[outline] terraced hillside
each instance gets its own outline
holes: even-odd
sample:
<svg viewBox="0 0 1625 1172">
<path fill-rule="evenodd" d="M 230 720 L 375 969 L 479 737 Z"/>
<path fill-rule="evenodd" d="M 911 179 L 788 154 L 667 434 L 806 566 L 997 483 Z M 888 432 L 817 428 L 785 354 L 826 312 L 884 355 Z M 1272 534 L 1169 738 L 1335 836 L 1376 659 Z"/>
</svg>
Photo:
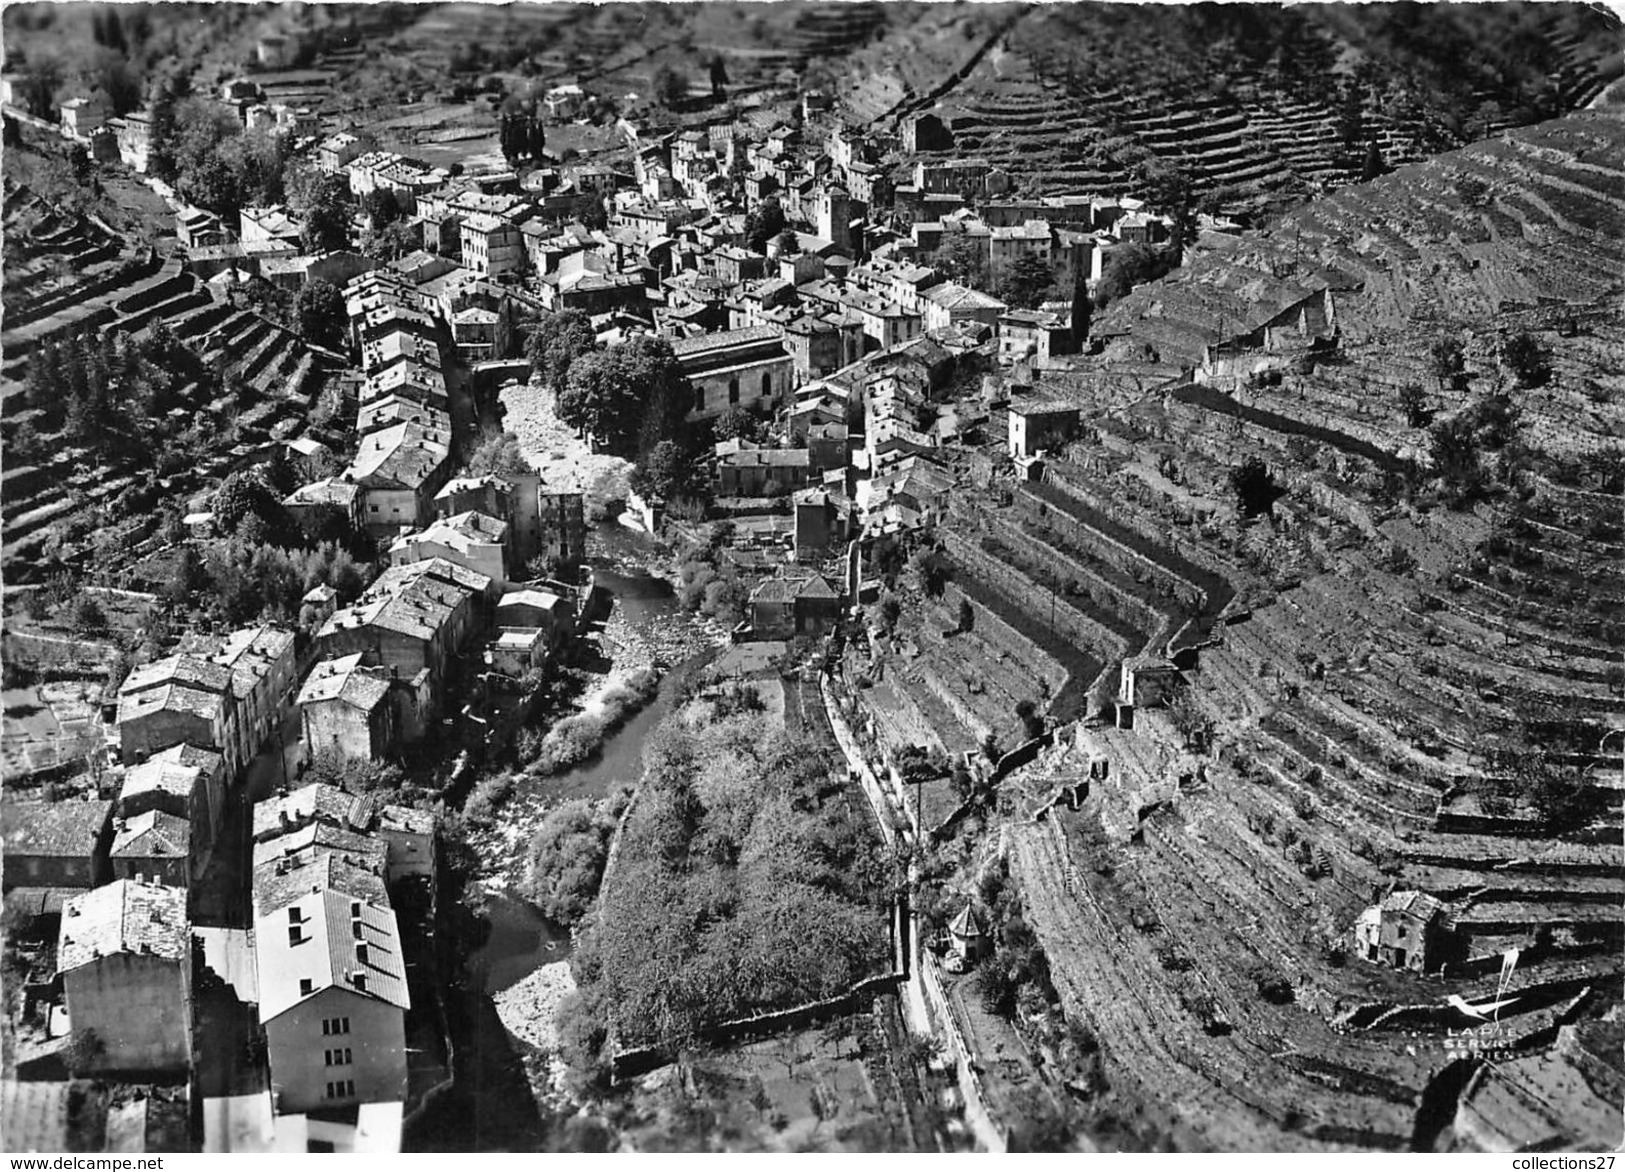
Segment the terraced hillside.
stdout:
<svg viewBox="0 0 1625 1172">
<path fill-rule="evenodd" d="M 969 26 L 948 25 L 947 13 L 921 22 L 946 25 L 933 48 L 915 28 L 898 29 L 860 58 L 864 68 L 844 97 L 854 121 L 932 109 L 955 131 L 954 153 L 984 156 L 1005 168 L 1028 193 L 1129 188 L 1154 195 L 1152 173 L 1174 167 L 1188 179 L 1196 197 L 1247 215 L 1359 180 L 1368 167 L 1391 168 L 1592 101 L 1620 71 L 1617 20 L 1575 5 L 1477 5 L 1469 12 L 1390 5 L 1303 6 L 1286 13 L 1243 5 L 1199 5 L 1179 10 L 1074 3 L 1019 11 L 995 29 L 996 45 L 977 44 Z M 988 12 L 976 32 L 984 32 L 996 15 Z"/>
<path fill-rule="evenodd" d="M 252 312 L 216 300 L 175 254 L 164 260 L 154 250 L 123 249 L 92 218 L 68 216 L 27 188 L 7 187 L 6 323 L 0 341 L 5 356 L 0 375 L 8 440 L 24 423 L 37 434 L 27 459 L 9 450 L 0 502 L 5 524 L 4 572 L 11 582 L 40 581 L 58 562 L 72 564 L 93 546 L 133 558 L 151 552 L 161 541 L 154 499 L 178 500 L 222 475 L 248 447 L 274 439 L 290 439 L 306 431 L 310 409 L 341 359 L 307 346 L 298 335 Z M 104 466 L 93 453 L 68 443 L 60 404 L 26 404 L 22 394 L 30 357 L 38 350 L 82 335 L 147 336 L 158 325 L 166 326 L 185 354 L 176 410 L 184 412 L 206 454 L 196 461 L 177 460 L 178 453 L 144 452 L 145 463 Z M 235 436 L 228 444 L 218 440 L 223 429 Z"/>
<path fill-rule="evenodd" d="M 1446 1002 L 1504 999 L 1493 1056 L 1546 1080 L 1509 1126 L 1531 1143 L 1592 1144 L 1597 1080 L 1580 1081 L 1575 1037 L 1619 1011 L 1625 926 L 1619 738 L 1625 731 L 1625 598 L 1619 587 L 1625 466 L 1625 284 L 1625 116 L 1592 111 L 1517 131 L 1326 197 L 1130 296 L 1103 315 L 1108 351 L 1080 363 L 1103 371 L 1148 351 L 1187 370 L 1131 400 L 1085 401 L 1085 436 L 1048 460 L 1042 480 L 963 490 L 936 537 L 951 563 L 951 584 L 1063 662 L 1069 682 L 1047 698 L 1059 743 L 1001 783 L 1002 828 L 981 844 L 1008 859 L 1066 1019 L 1098 1040 L 1105 1075 L 1078 1107 L 1078 1125 L 1109 1142 L 1250 1150 L 1443 1149 L 1487 1143 L 1482 1104 L 1506 1087 L 1474 1076 L 1487 1054 L 1456 1039 L 1471 1021 Z M 1445 943 L 1418 973 L 1355 953 L 1355 921 L 1388 893 L 1413 891 L 1438 899 Z M 1138 711 L 1132 730 L 1072 717 L 1082 676 L 1088 713 L 1107 709 L 1123 658 L 1149 651 L 1179 663 L 1189 703 Z M 1261 517 L 1241 517 L 1231 471 L 1256 458 L 1280 493 Z M 1470 478 L 1448 463 L 1436 429 L 1461 424 L 1476 438 Z M 1190 377 L 1221 339 L 1220 358 L 1289 354 L 1290 361 L 1256 374 L 1219 364 Z M 920 703 L 927 724 L 964 737 L 968 702 Z M 1546 354 L 1546 372 L 1520 376 L 1506 355 L 1522 335 Z M 1440 337 L 1463 344 L 1462 370 L 1441 377 L 1430 357 Z M 888 676 L 939 694 L 927 672 L 893 663 Z M 1028 816 L 1084 780 L 1088 799 Z M 1300 327 L 1336 344 L 1294 347 Z M 1256 331 L 1286 319 L 1269 352 Z M 1500 983 L 1507 950 L 1520 950 L 1510 981 Z"/>
</svg>

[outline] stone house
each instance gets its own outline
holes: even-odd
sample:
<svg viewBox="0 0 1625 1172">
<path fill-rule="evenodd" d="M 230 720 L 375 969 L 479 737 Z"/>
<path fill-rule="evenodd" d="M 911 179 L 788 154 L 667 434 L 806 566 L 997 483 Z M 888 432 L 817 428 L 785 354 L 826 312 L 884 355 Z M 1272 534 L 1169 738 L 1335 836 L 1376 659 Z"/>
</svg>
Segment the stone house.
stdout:
<svg viewBox="0 0 1625 1172">
<path fill-rule="evenodd" d="M 169 748 L 126 770 L 117 804 L 118 817 L 132 819 L 149 812 L 159 812 L 189 821 L 193 846 L 200 852 L 212 844 L 224 814 L 226 787 L 223 757 L 219 753 L 185 744 Z"/>
<path fill-rule="evenodd" d="M 486 659 L 492 670 L 514 677 L 520 677 L 532 669 L 541 667 L 547 660 L 550 648 L 547 631 L 537 628 L 519 628 L 501 627 L 488 646 Z"/>
<path fill-rule="evenodd" d="M 83 139 L 88 137 L 103 125 L 109 114 L 107 103 L 100 94 L 93 94 L 87 97 L 76 97 L 62 103 L 59 108 L 61 130 L 64 135 Z"/>
<path fill-rule="evenodd" d="M 332 785 L 311 784 L 254 805 L 252 837 L 257 844 L 269 843 L 288 833 L 320 825 L 371 835 L 384 843 L 386 854 L 386 880 L 391 883 L 406 876 L 434 874 L 434 816 L 429 812 L 387 803 L 376 794 L 354 795 Z"/>
<path fill-rule="evenodd" d="M 762 581 L 752 593 L 750 601 L 752 639 L 786 639 L 797 635 L 816 636 L 824 634 L 839 620 L 842 603 L 841 597 L 824 577 L 815 576 L 801 580 L 775 578 Z"/>
<path fill-rule="evenodd" d="M 1007 308 L 1006 304 L 997 298 L 961 284 L 948 282 L 922 290 L 920 294 L 920 303 L 925 330 L 930 331 L 946 330 L 967 323 L 996 327 Z"/>
<path fill-rule="evenodd" d="M 714 490 L 718 497 L 749 497 L 772 496 L 796 491 L 807 486 L 812 478 L 811 453 L 806 449 L 765 449 L 738 440 L 718 445 L 713 467 Z"/>
<path fill-rule="evenodd" d="M 227 776 L 234 777 L 250 755 L 233 685 L 232 669 L 194 655 L 175 655 L 133 669 L 119 690 L 117 722 L 122 762 L 134 765 L 159 752 L 182 743 L 217 751 L 224 756 Z"/>
<path fill-rule="evenodd" d="M 1011 403 L 1008 413 L 1009 453 L 1012 458 L 1023 459 L 1077 438 L 1082 412 L 1076 405 L 1060 401 L 1039 399 Z"/>
<path fill-rule="evenodd" d="M 553 591 L 527 588 L 508 592 L 496 604 L 495 621 L 498 628 L 540 630 L 544 632 L 548 651 L 556 647 L 572 634 L 575 619 L 573 603 L 569 598 Z"/>
<path fill-rule="evenodd" d="M 295 701 L 300 713 L 302 741 L 310 755 L 329 750 L 350 761 L 377 761 L 391 755 L 399 741 L 401 724 L 391 692 L 392 672 L 384 666 L 365 667 L 361 653 L 319 662 L 308 675 Z"/>
<path fill-rule="evenodd" d="M 999 333 L 999 354 L 1001 362 L 1012 363 L 1023 358 L 1035 358 L 1042 361 L 1074 351 L 1069 324 L 1059 315 L 1038 310 L 1012 310 L 1001 314 L 998 319 Z"/>
<path fill-rule="evenodd" d="M 306 533 L 315 533 L 332 511 L 345 518 L 352 530 L 359 532 L 363 523 L 363 490 L 354 481 L 341 476 L 322 479 L 300 487 L 281 502 L 291 517 Z"/>
<path fill-rule="evenodd" d="M 4 844 L 3 881 L 6 892 L 18 888 L 43 889 L 88 889 L 106 881 L 111 876 L 110 857 L 112 801 L 7 801 L 0 803 L 0 829 Z"/>
<path fill-rule="evenodd" d="M 76 1034 L 93 1031 L 101 1046 L 96 1069 L 147 1072 L 186 1070 L 191 1060 L 190 986 L 192 959 L 186 912 L 186 892 L 180 888 L 121 879 L 71 899 L 63 912 L 56 957 L 69 1015 Z"/>
<path fill-rule="evenodd" d="M 282 718 L 287 712 L 297 673 L 294 633 L 263 624 L 238 630 L 227 636 L 220 648 L 209 657 L 212 663 L 229 669 L 247 756 L 251 756 L 278 732 Z"/>
<path fill-rule="evenodd" d="M 537 473 L 523 473 L 504 476 L 461 477 L 450 481 L 434 496 L 435 514 L 446 519 L 463 512 L 476 511 L 507 522 L 511 565 L 519 573 L 538 555 L 571 568 L 585 560 L 586 527 L 583 496 L 579 492 L 551 490 Z"/>
<path fill-rule="evenodd" d="M 815 555 L 846 539 L 850 513 L 849 507 L 826 490 L 814 487 L 795 494 L 793 498 L 794 516 L 794 547 L 798 556 Z"/>
<path fill-rule="evenodd" d="M 1436 970 L 1448 954 L 1451 937 L 1446 921 L 1447 907 L 1437 899 L 1417 890 L 1396 891 L 1363 911 L 1355 926 L 1356 952 L 1362 959 L 1387 966 L 1421 973 Z"/>
<path fill-rule="evenodd" d="M 149 810 L 128 818 L 114 819 L 114 835 L 110 851 L 110 862 L 114 878 L 160 884 L 177 888 L 189 888 L 192 871 L 194 842 L 191 821 L 160 810 Z"/>
<path fill-rule="evenodd" d="M 388 568 L 355 603 L 334 613 L 318 631 L 317 640 L 328 659 L 362 652 L 369 662 L 395 668 L 405 680 L 427 669 L 431 682 L 439 684 L 448 662 L 487 621 L 493 580 L 440 558 Z"/>
<path fill-rule="evenodd" d="M 521 271 L 526 261 L 524 239 L 518 226 L 511 220 L 486 213 L 477 212 L 469 214 L 461 223 L 462 263 L 483 276 L 494 278 Z"/>
</svg>

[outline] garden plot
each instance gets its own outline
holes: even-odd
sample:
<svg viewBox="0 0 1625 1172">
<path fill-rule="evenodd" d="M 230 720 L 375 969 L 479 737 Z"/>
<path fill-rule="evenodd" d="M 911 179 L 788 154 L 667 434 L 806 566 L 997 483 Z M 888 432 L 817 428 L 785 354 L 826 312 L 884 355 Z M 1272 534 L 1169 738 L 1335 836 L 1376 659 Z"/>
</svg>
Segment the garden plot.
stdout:
<svg viewBox="0 0 1625 1172">
<path fill-rule="evenodd" d="M 825 1026 L 740 1045 L 641 1078 L 632 1093 L 638 1122 L 623 1131 L 623 1149 L 643 1151 L 748 1150 L 775 1152 L 874 1152 L 919 1150 L 911 1129 L 909 1093 L 900 1084 L 897 1067 L 907 1059 L 893 1053 L 879 1018 L 886 1011 L 878 1006 L 873 1012 L 840 1018 Z"/>
</svg>

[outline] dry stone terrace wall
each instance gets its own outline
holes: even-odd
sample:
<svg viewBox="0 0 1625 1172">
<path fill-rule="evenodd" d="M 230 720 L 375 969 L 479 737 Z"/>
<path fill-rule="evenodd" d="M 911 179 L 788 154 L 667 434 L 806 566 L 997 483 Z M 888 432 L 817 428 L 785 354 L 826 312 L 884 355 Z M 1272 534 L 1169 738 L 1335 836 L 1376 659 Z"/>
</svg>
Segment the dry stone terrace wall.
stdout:
<svg viewBox="0 0 1625 1172">
<path fill-rule="evenodd" d="M 1106 667 L 1105 660 L 1092 650 L 1092 644 L 1070 625 L 1076 612 L 1058 613 L 1053 629 L 1048 622 L 1048 590 L 1040 591 L 1029 579 L 985 553 L 974 541 L 947 530 L 942 533 L 945 548 L 955 569 L 954 582 L 979 605 L 989 609 L 1024 636 L 1045 647 L 1067 669 L 1067 679 L 1051 706 L 1052 715 L 1059 721 L 1073 720 L 1085 713 L 1086 698 Z M 1033 604 L 1042 594 L 1044 602 L 1042 611 Z"/>
</svg>

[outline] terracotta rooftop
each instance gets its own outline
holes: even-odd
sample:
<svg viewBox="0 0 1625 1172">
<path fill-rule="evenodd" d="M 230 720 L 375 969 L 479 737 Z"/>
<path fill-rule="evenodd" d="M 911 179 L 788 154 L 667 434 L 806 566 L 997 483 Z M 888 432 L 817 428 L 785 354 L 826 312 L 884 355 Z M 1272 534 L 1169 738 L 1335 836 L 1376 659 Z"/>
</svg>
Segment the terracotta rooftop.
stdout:
<svg viewBox="0 0 1625 1172">
<path fill-rule="evenodd" d="M 89 858 L 112 813 L 113 803 L 109 801 L 8 801 L 0 804 L 0 825 L 6 856 L 23 856 Z"/>
<path fill-rule="evenodd" d="M 119 880 L 76 897 L 64 907 L 56 961 L 59 973 L 66 973 L 107 956 L 128 953 L 151 955 L 181 964 L 189 961 L 190 941 L 186 916 L 186 893 L 184 889 L 128 880 Z"/>
</svg>

